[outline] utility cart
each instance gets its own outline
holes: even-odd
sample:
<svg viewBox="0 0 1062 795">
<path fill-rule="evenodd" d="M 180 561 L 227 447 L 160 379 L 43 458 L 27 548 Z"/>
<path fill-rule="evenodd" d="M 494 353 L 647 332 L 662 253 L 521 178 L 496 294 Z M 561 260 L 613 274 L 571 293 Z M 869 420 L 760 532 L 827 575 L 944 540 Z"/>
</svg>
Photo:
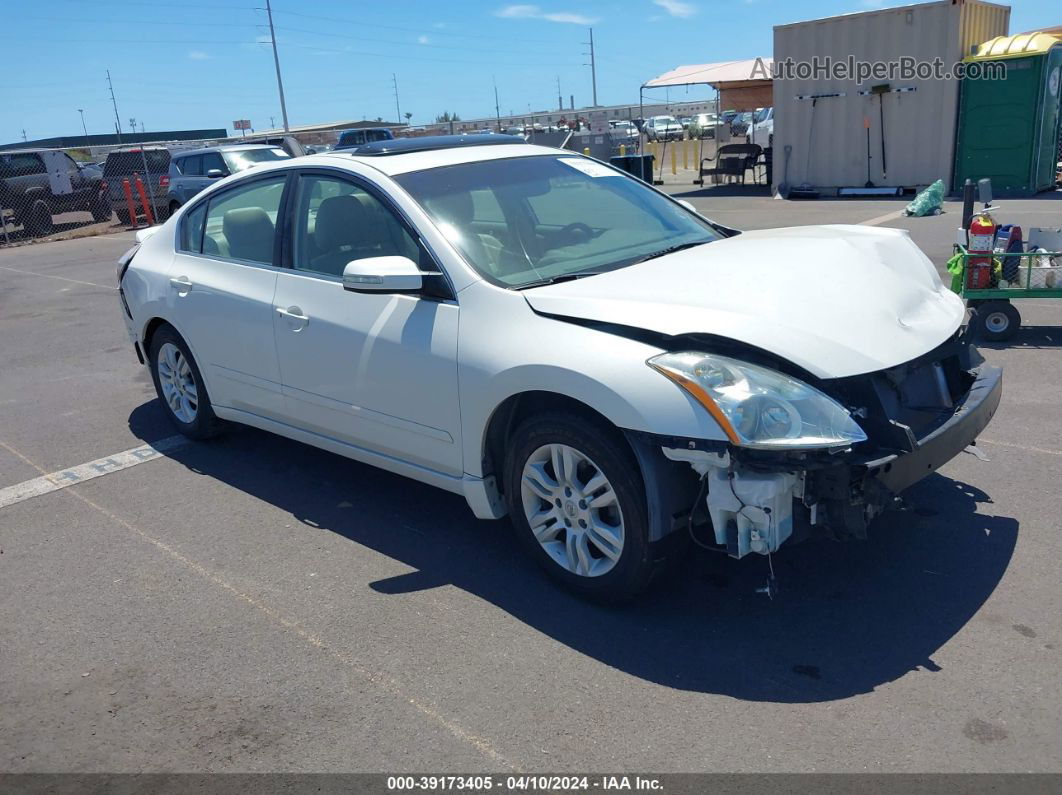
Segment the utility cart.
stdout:
<svg viewBox="0 0 1062 795">
<path fill-rule="evenodd" d="M 1029 298 L 1062 298 L 1062 252 L 1057 244 L 1047 251 L 1037 245 L 1036 234 L 1039 230 L 1030 230 L 1029 251 L 995 252 L 994 257 L 986 264 L 984 254 L 973 254 L 961 245 L 956 246 L 957 255 L 961 257 L 961 286 L 958 292 L 972 311 L 971 326 L 982 339 L 996 341 L 1009 340 L 1021 326 L 1021 314 L 1012 301 Z"/>
</svg>

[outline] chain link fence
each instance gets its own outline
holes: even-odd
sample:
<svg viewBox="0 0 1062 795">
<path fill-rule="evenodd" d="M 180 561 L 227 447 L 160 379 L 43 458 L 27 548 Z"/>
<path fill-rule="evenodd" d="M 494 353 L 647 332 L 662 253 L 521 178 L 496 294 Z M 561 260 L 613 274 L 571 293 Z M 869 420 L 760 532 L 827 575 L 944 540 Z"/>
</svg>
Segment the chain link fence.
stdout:
<svg viewBox="0 0 1062 795">
<path fill-rule="evenodd" d="M 0 247 L 58 237 L 94 235 L 161 222 L 167 217 L 170 204 L 167 196 L 171 153 L 179 150 L 216 145 L 224 141 L 217 139 L 153 143 L 123 147 L 115 146 L 64 149 L 34 148 L 0 150 Z"/>
</svg>

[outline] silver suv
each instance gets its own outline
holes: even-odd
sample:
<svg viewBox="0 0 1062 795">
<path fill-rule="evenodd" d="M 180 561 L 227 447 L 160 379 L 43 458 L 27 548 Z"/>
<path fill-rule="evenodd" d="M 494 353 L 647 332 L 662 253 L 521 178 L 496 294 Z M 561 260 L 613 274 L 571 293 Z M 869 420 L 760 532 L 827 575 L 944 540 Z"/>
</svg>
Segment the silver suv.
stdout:
<svg viewBox="0 0 1062 795">
<path fill-rule="evenodd" d="M 258 163 L 286 159 L 290 157 L 286 151 L 276 146 L 262 145 L 229 145 L 191 150 L 174 153 L 169 166 L 166 200 L 168 212 L 171 214 L 195 195 L 210 185 L 213 181 L 247 169 Z"/>
</svg>

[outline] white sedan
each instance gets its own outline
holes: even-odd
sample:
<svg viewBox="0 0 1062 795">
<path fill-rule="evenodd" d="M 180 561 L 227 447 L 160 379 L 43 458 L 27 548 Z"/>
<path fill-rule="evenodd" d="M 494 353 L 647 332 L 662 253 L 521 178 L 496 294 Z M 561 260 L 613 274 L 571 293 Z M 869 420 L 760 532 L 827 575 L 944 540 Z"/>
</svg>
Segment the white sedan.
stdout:
<svg viewBox="0 0 1062 795">
<path fill-rule="evenodd" d="M 196 440 L 216 434 L 227 421 L 255 426 L 463 495 L 477 518 L 510 517 L 519 539 L 552 575 L 584 594 L 610 599 L 635 594 L 688 539 L 736 556 L 773 553 L 791 535 L 864 536 L 867 525 L 901 491 L 972 444 L 999 404 L 1000 371 L 979 365 L 965 335 L 963 303 L 943 286 L 932 264 L 902 231 L 861 227 L 810 227 L 739 233 L 702 218 L 689 206 L 599 161 L 502 136 L 456 136 L 378 142 L 353 150 L 278 161 L 220 181 L 142 238 L 118 263 L 122 313 L 137 355 L 150 369 L 159 396 L 180 431 Z"/>
</svg>

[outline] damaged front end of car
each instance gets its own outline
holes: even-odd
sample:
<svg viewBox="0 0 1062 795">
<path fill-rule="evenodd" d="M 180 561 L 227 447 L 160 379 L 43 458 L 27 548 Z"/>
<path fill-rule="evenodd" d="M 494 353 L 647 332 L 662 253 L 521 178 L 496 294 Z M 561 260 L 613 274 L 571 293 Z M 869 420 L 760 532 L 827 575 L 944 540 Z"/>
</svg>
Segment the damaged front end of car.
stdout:
<svg viewBox="0 0 1062 795">
<path fill-rule="evenodd" d="M 660 444 L 660 451 L 668 460 L 690 465 L 700 481 L 699 496 L 687 516 L 689 528 L 710 523 L 715 545 L 737 559 L 751 553 L 768 555 L 789 539 L 822 533 L 835 538 L 866 538 L 869 523 L 897 501 L 900 493 L 972 445 L 998 408 L 1002 390 L 1001 370 L 984 365 L 964 330 L 960 328 L 950 340 L 912 361 L 872 373 L 833 379 L 804 378 L 726 356 L 685 351 L 657 357 L 649 363 L 684 388 L 714 415 L 729 437 L 729 443 L 711 444 L 674 440 Z"/>
</svg>

